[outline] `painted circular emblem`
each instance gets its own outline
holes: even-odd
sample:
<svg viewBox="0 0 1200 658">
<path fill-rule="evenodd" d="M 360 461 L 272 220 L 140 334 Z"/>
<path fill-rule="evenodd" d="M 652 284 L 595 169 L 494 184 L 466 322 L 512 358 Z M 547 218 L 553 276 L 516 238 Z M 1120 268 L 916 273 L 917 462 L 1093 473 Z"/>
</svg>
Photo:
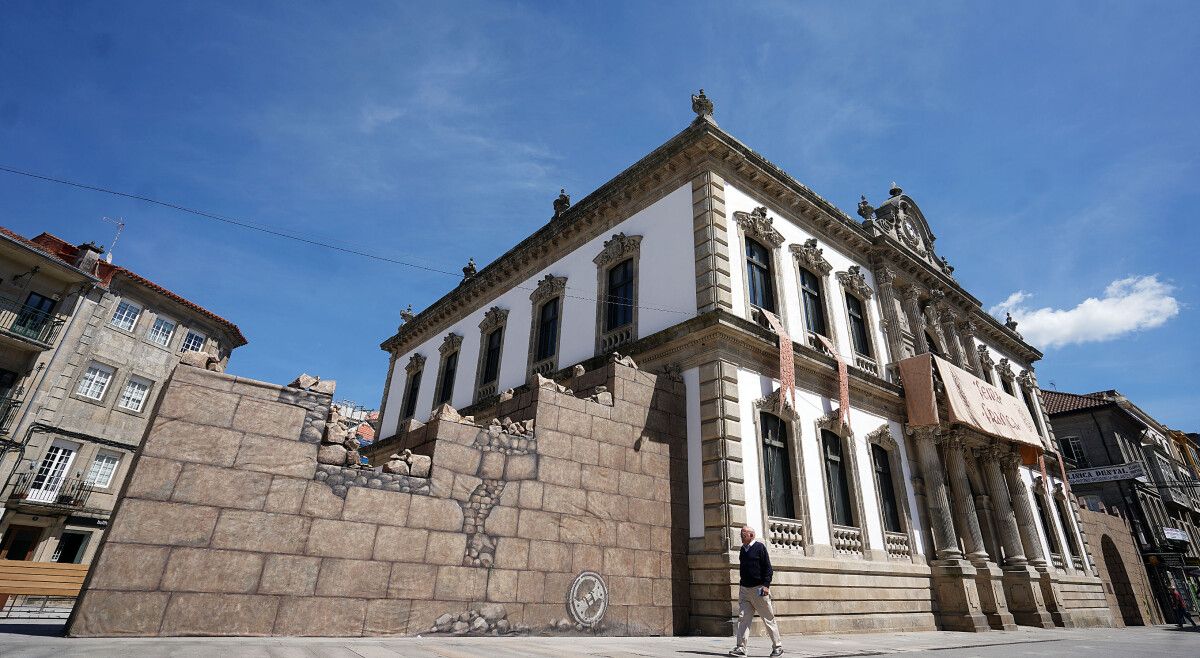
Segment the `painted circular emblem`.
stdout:
<svg viewBox="0 0 1200 658">
<path fill-rule="evenodd" d="M 602 577 L 595 572 L 587 571 L 579 574 L 570 587 L 567 597 L 567 609 L 575 622 L 586 627 L 594 626 L 601 621 L 607 609 L 608 603 L 608 591 L 607 586 Z"/>
</svg>

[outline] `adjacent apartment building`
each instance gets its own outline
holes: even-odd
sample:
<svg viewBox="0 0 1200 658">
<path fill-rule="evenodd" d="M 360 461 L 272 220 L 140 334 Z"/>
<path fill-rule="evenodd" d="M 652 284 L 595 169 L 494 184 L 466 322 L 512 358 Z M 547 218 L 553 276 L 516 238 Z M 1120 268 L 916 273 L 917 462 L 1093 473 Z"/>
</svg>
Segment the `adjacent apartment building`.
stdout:
<svg viewBox="0 0 1200 658">
<path fill-rule="evenodd" d="M 132 453 L 141 439 L 159 390 L 186 351 L 209 353 L 210 368 L 223 370 L 232 351 L 247 342 L 235 324 L 134 272 L 104 260 L 102 248 L 90 243 L 75 245 L 46 232 L 31 239 L 0 227 L 0 499 L 4 504 L 0 527 L 0 559 L 89 563 L 110 514 Z"/>
<path fill-rule="evenodd" d="M 1165 616 L 1173 621 L 1173 610 L 1167 594 L 1170 583 L 1189 595 L 1196 597 L 1196 575 L 1200 562 L 1200 492 L 1192 471 L 1193 445 L 1185 433 L 1168 429 L 1116 390 L 1080 394 L 1043 390 L 1051 422 L 1072 479 L 1074 491 L 1093 509 L 1116 509 L 1129 519 L 1136 543 L 1146 563 L 1155 594 Z"/>
<path fill-rule="evenodd" d="M 772 591 L 782 628 L 788 632 L 1013 628 L 1017 624 L 1046 627 L 1112 623 L 1066 488 L 1032 366 L 1042 355 L 1016 331 L 1016 322 L 993 319 L 954 275 L 954 267 L 935 250 L 933 230 L 913 198 L 893 182 L 877 208 L 863 198 L 854 219 L 717 126 L 703 91 L 693 98 L 694 123 L 575 205 L 560 195 L 550 221 L 483 269 L 468 266 L 459 286 L 407 321 L 381 347 L 391 355 L 377 442 L 366 451 L 374 464 L 386 462 L 444 404 L 481 419 L 543 375 L 568 383 L 578 363 L 591 370 L 617 351 L 633 357 L 641 368 L 682 379 L 687 401 L 667 435 L 686 437 L 687 487 L 672 493 L 671 506 L 685 521 L 691 587 L 685 615 L 657 631 L 730 634 L 737 611 L 738 528 L 749 523 L 771 547 L 777 575 Z M 539 458 L 543 468 L 583 468 L 560 492 L 547 485 L 538 500 L 572 500 L 578 492 L 620 478 L 643 460 L 633 451 L 619 461 L 605 462 L 579 437 L 577 451 Z M 558 435 L 624 426 L 596 417 L 588 428 L 557 428 Z M 537 428 L 554 427 L 552 419 L 536 418 Z"/>
</svg>

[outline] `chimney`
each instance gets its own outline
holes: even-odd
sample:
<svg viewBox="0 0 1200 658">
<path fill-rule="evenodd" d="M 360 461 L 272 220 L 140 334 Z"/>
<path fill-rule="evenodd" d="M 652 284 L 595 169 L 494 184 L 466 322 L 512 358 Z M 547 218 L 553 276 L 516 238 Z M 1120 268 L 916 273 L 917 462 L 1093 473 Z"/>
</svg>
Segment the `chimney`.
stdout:
<svg viewBox="0 0 1200 658">
<path fill-rule="evenodd" d="M 90 274 L 95 274 L 99 257 L 104 251 L 103 247 L 97 245 L 93 242 L 87 242 L 77 246 L 77 259 L 75 265 L 78 268 Z"/>
</svg>

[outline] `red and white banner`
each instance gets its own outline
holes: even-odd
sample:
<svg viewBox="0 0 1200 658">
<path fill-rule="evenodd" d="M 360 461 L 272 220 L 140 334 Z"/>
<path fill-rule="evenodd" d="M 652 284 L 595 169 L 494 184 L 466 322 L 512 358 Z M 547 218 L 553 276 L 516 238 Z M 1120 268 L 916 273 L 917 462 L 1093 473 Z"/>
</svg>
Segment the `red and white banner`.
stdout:
<svg viewBox="0 0 1200 658">
<path fill-rule="evenodd" d="M 785 404 L 795 410 L 795 381 L 794 358 L 792 341 L 781 321 L 774 313 L 759 309 L 779 338 L 779 364 L 781 391 L 779 412 Z"/>
<path fill-rule="evenodd" d="M 826 336 L 819 334 L 815 334 L 828 352 L 836 359 L 839 393 L 839 406 L 838 411 L 840 422 L 846 429 L 850 429 L 849 416 L 849 384 L 847 363 L 840 353 Z"/>
</svg>

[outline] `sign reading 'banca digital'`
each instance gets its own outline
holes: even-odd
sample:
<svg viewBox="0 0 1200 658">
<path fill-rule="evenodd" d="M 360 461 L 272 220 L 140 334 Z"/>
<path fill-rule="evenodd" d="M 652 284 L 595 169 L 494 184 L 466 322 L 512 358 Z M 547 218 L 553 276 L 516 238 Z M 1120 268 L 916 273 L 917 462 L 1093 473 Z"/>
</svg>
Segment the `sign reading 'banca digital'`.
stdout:
<svg viewBox="0 0 1200 658">
<path fill-rule="evenodd" d="M 1073 471 L 1068 472 L 1068 481 L 1073 485 L 1135 479 L 1145 476 L 1145 471 L 1143 465 L 1137 461 L 1125 464 Z"/>
</svg>

